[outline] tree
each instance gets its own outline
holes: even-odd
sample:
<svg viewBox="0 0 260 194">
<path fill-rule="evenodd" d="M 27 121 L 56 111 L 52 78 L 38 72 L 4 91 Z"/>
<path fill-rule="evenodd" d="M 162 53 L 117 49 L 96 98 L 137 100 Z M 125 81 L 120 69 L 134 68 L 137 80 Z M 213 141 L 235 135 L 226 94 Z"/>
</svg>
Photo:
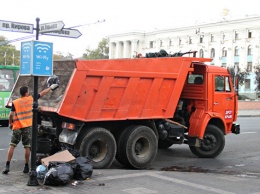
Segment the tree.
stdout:
<svg viewBox="0 0 260 194">
<path fill-rule="evenodd" d="M 73 59 L 73 55 L 71 53 L 67 53 L 65 56 L 62 52 L 56 52 L 56 54 L 53 54 L 53 60 L 72 60 Z"/>
<path fill-rule="evenodd" d="M 16 49 L 14 45 L 8 44 L 8 41 L 5 37 L 0 35 L 0 65 L 15 65 L 19 66 L 20 64 L 20 51 Z"/>
<path fill-rule="evenodd" d="M 235 76 L 235 72 L 234 67 L 228 67 L 228 71 L 230 72 L 232 78 L 233 84 L 234 82 L 234 77 L 236 76 L 238 78 L 238 82 L 239 84 L 243 84 L 247 76 L 250 74 L 248 70 L 246 69 L 242 70 L 241 68 L 238 68 L 237 74 Z"/>
<path fill-rule="evenodd" d="M 109 52 L 108 39 L 104 38 L 99 42 L 98 46 L 99 47 L 93 50 L 87 49 L 86 48 L 86 53 L 83 54 L 82 58 L 85 59 L 108 59 L 109 57 Z"/>
<path fill-rule="evenodd" d="M 255 68 L 255 72 L 256 78 L 255 76 L 256 89 L 255 89 L 257 93 L 260 92 L 260 65 L 257 65 Z"/>
</svg>

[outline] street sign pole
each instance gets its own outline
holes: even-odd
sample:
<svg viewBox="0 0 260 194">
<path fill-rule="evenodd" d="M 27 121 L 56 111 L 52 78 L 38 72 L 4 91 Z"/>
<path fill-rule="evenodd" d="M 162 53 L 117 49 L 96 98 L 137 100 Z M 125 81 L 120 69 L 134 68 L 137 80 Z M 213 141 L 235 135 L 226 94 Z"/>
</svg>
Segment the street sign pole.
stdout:
<svg viewBox="0 0 260 194">
<path fill-rule="evenodd" d="M 38 125 L 37 119 L 38 115 L 38 76 L 34 76 L 34 93 L 33 100 L 34 98 L 33 107 L 33 119 L 31 135 L 31 170 L 29 174 L 29 179 L 27 185 L 30 186 L 35 186 L 39 185 L 37 178 L 36 165 L 36 151 L 37 143 Z M 36 18 L 36 40 L 40 39 L 39 38 L 39 24 L 40 18 Z"/>
</svg>

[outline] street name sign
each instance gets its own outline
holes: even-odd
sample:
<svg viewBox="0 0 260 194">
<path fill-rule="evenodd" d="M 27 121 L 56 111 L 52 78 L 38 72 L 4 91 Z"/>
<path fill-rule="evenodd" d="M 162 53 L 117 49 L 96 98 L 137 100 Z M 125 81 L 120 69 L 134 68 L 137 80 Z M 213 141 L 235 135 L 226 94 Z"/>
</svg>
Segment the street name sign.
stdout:
<svg viewBox="0 0 260 194">
<path fill-rule="evenodd" d="M 20 74 L 21 76 L 25 75 L 42 76 L 52 76 L 53 74 L 53 43 L 37 41 L 34 40 L 32 41 L 21 42 L 21 52 L 20 57 L 21 55 L 20 64 Z"/>
<path fill-rule="evenodd" d="M 62 37 L 73 38 L 77 38 L 81 36 L 82 34 L 76 29 L 64 28 L 60 31 L 45 33 L 44 34 L 44 35 L 57 36 Z"/>
<path fill-rule="evenodd" d="M 59 31 L 61 31 L 65 25 L 62 21 L 56 21 L 58 22 L 54 22 L 42 24 L 39 25 L 39 31 L 41 34 L 44 33 Z"/>
<path fill-rule="evenodd" d="M 26 33 L 30 33 L 32 34 L 34 29 L 33 24 L 22 23 L 18 22 L 8 21 L 0 20 L 0 30 L 7 31 L 17 32 Z"/>
</svg>

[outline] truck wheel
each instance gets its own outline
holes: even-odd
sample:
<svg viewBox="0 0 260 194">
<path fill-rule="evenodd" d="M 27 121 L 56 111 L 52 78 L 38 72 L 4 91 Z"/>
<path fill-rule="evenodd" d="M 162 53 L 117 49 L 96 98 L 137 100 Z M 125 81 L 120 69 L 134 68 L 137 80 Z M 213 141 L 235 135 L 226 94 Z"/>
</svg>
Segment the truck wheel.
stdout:
<svg viewBox="0 0 260 194">
<path fill-rule="evenodd" d="M 81 156 L 86 156 L 91 160 L 93 161 L 93 168 L 100 169 L 102 169 L 109 168 L 113 162 L 115 157 L 116 151 L 116 142 L 112 134 L 107 129 L 96 127 L 98 128 L 92 128 L 88 130 L 82 135 L 82 139 L 80 142 L 79 151 Z"/>
<path fill-rule="evenodd" d="M 130 167 L 131 166 L 126 156 L 122 156 L 124 155 L 120 154 L 126 151 L 124 149 L 126 148 L 122 148 L 118 146 L 117 149 L 116 155 L 115 157 L 118 162 L 123 165 L 126 166 Z M 134 127 L 136 126 L 130 126 L 122 130 L 117 132 L 118 133 L 114 133 L 115 138 L 117 143 L 117 145 L 119 145 L 119 141 L 121 138 L 122 134 L 126 133 L 124 132 L 129 130 Z"/>
<path fill-rule="evenodd" d="M 172 146 L 174 143 L 168 140 L 160 140 L 159 138 L 158 144 L 158 148 L 161 149 L 166 149 Z"/>
<path fill-rule="evenodd" d="M 223 132 L 216 126 L 212 125 L 208 125 L 206 129 L 202 143 L 201 142 L 201 147 L 189 146 L 192 153 L 197 156 L 203 158 L 213 158 L 217 156 L 221 153 L 224 148 L 225 144 L 225 138 Z"/>
<path fill-rule="evenodd" d="M 139 126 L 133 126 L 125 130 L 124 131 L 120 137 L 118 143 L 118 148 L 117 157 L 125 166 L 134 168 L 138 169 L 145 168 L 153 161 L 156 156 L 157 152 L 157 148 L 158 144 L 156 136 L 152 129 L 146 126 L 142 126 L 138 125 Z"/>
</svg>

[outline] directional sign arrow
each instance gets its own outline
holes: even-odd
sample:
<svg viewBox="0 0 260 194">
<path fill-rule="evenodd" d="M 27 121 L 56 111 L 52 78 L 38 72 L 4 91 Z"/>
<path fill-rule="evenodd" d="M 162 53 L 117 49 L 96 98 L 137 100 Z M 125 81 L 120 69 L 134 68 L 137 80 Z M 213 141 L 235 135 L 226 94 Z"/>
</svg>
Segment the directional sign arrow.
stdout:
<svg viewBox="0 0 260 194">
<path fill-rule="evenodd" d="M 76 29 L 63 28 L 61 31 L 52 32 L 48 33 L 44 33 L 44 35 L 57 36 L 71 38 L 77 38 L 81 36 L 82 34 Z"/>
<path fill-rule="evenodd" d="M 0 20 L 0 30 L 16 32 L 29 33 L 33 33 L 33 24 L 20 23 L 18 22 L 8 21 Z"/>
<path fill-rule="evenodd" d="M 54 22 L 42 24 L 39 25 L 39 31 L 41 34 L 44 33 L 59 31 L 61 31 L 65 25 L 62 21 L 56 21 L 58 22 Z"/>
</svg>

